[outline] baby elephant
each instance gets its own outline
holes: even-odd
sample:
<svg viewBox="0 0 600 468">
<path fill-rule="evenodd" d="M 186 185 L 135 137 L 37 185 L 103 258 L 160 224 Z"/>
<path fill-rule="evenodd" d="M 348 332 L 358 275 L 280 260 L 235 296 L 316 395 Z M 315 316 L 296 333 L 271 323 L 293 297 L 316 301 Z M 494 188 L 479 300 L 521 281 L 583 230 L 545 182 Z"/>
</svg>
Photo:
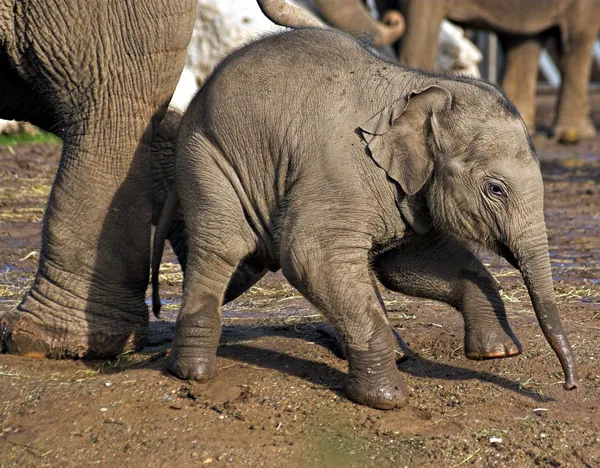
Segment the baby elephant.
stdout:
<svg viewBox="0 0 600 468">
<path fill-rule="evenodd" d="M 522 273 L 542 330 L 563 366 L 566 390 L 577 387 L 574 357 L 555 304 L 543 210 L 543 185 L 538 162 L 526 129 L 515 109 L 499 89 L 478 80 L 430 75 L 384 62 L 348 35 L 336 31 L 315 28 L 295 30 L 265 38 L 231 54 L 201 89 L 181 122 L 177 144 L 176 190 L 169 195 L 156 231 L 152 281 L 157 292 L 158 265 L 170 224 L 180 203 L 189 239 L 182 308 L 177 319 L 176 337 L 167 367 L 178 377 L 204 381 L 216 375 L 216 352 L 221 330 L 220 305 L 246 291 L 268 271 L 282 270 L 287 280 L 324 314 L 340 335 L 350 366 L 345 392 L 354 401 L 385 410 L 406 405 L 407 393 L 394 359 L 394 340 L 372 273 L 388 288 L 406 294 L 443 301 L 460 310 L 465 320 L 465 353 L 473 360 L 511 356 L 520 353 L 520 346 L 509 327 L 496 282 L 479 260 L 465 246 L 465 240 L 476 242 L 503 256 Z M 290 20 L 293 10 L 269 11 L 272 18 Z"/>
</svg>

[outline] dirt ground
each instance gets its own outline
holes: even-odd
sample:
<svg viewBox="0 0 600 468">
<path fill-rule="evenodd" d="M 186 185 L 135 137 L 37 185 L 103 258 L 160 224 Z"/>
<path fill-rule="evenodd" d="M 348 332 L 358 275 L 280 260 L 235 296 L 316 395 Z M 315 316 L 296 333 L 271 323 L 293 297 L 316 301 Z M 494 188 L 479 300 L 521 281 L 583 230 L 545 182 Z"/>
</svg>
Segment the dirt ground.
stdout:
<svg viewBox="0 0 600 468">
<path fill-rule="evenodd" d="M 180 298 L 181 274 L 171 255 L 163 266 L 163 320 L 152 320 L 148 347 L 141 352 L 122 355 L 111 361 L 47 361 L 0 355 L 0 466 L 184 466 L 199 465 L 364 467 L 371 466 L 600 466 L 600 138 L 574 146 L 559 146 L 541 137 L 535 137 L 546 183 L 546 212 L 557 299 L 578 360 L 581 385 L 577 392 L 563 392 L 560 365 L 541 333 L 518 273 L 494 256 L 483 256 L 502 285 L 511 323 L 524 347 L 523 355 L 510 359 L 476 362 L 465 359 L 462 349 L 462 319 L 451 307 L 435 302 L 414 299 L 382 290 L 392 322 L 412 350 L 412 357 L 399 366 L 410 389 L 410 406 L 387 412 L 362 407 L 347 400 L 341 392 L 347 364 L 331 352 L 328 340 L 317 330 L 321 317 L 278 275 L 270 275 L 223 311 L 224 331 L 218 354 L 219 376 L 208 385 L 184 382 L 163 372 Z M 0 315 L 15 307 L 31 282 L 38 257 L 41 219 L 60 152 L 60 146 L 32 144 L 0 148 Z M 539 96 L 540 129 L 547 128 L 552 112 L 552 96 Z M 600 94 L 593 97 L 596 123 L 600 128 Z"/>
</svg>

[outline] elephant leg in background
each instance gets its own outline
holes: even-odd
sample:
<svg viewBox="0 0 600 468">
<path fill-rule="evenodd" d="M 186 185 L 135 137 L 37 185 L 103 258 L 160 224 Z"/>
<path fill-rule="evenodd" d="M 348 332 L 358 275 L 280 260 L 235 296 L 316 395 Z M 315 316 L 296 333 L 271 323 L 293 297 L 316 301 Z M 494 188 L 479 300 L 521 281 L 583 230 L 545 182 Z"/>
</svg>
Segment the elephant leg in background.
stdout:
<svg viewBox="0 0 600 468">
<path fill-rule="evenodd" d="M 597 26 L 595 31 L 587 30 L 579 34 L 570 31 L 569 44 L 569 49 L 567 53 L 563 51 L 560 57 L 560 68 L 562 80 L 553 129 L 553 134 L 560 140 L 569 140 L 569 132 L 575 131 L 580 139 L 593 138 L 596 134 L 596 129 L 590 117 L 589 93 L 588 88 L 591 73 L 592 59 L 592 47 L 598 31 Z"/>
<path fill-rule="evenodd" d="M 507 95 L 513 102 L 519 111 L 527 128 L 531 134 L 535 134 L 535 97 L 540 55 L 542 47 L 539 37 L 520 37 L 503 35 L 499 37 L 505 54 L 505 63 L 501 87 Z"/>
<path fill-rule="evenodd" d="M 344 345 L 349 364 L 346 392 L 349 398 L 359 403 L 381 409 L 389 409 L 407 404 L 407 393 L 401 376 L 396 366 L 393 335 L 372 283 L 368 267 L 367 249 L 341 245 L 325 245 L 318 239 L 305 239 L 285 244 L 288 250 L 281 259 L 283 273 L 290 283 L 321 311 L 327 320 L 334 326 Z M 320 247 L 315 254 L 316 245 Z M 349 241 L 346 235 L 343 241 Z"/>
<path fill-rule="evenodd" d="M 429 70 L 435 67 L 441 23 L 446 15 L 446 2 L 442 0 L 412 1 L 407 0 L 396 0 L 398 9 L 405 18 L 406 28 L 403 36 L 396 44 L 398 55 L 398 60 L 401 65 Z"/>
<path fill-rule="evenodd" d="M 432 299 L 447 303 L 459 310 L 463 315 L 465 326 L 465 356 L 471 359 L 486 359 L 515 356 L 521 352 L 520 343 L 511 330 L 507 320 L 504 304 L 500 297 L 497 284 L 495 280 L 476 256 L 458 241 L 444 234 L 435 232 L 412 238 L 410 242 L 377 257 L 374 264 L 376 274 L 383 285 L 392 290 L 413 296 Z"/>
<path fill-rule="evenodd" d="M 4 348 L 9 352 L 33 356 L 111 356 L 145 344 L 148 320 L 145 292 L 148 281 L 151 208 L 147 161 L 151 140 L 176 84 L 193 24 L 194 1 L 161 3 L 155 15 L 148 16 L 145 1 L 132 3 L 98 1 L 73 10 L 78 16 L 72 19 L 79 27 L 69 27 L 68 9 L 18 2 L 14 10 L 20 22 L 24 17 L 24 42 L 32 41 L 27 60 L 15 61 L 20 77 L 45 91 L 57 121 L 58 134 L 63 140 L 62 156 L 44 217 L 40 259 L 34 283 L 18 308 L 0 318 L 0 332 Z M 51 46 L 44 38 L 58 37 L 58 30 L 64 23 L 63 40 Z M 89 47 L 96 39 L 104 47 Z"/>
</svg>

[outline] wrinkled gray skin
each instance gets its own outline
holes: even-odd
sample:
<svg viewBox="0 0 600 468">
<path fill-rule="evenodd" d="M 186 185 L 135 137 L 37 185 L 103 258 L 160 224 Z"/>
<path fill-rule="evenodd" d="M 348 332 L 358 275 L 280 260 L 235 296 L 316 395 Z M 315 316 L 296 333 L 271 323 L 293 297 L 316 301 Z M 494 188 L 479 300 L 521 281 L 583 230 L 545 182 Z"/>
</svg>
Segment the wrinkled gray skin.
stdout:
<svg viewBox="0 0 600 468">
<path fill-rule="evenodd" d="M 10 352 L 34 356 L 107 356 L 143 346 L 147 334 L 148 314 L 145 296 L 149 276 L 151 208 L 148 155 L 155 131 L 163 116 L 182 69 L 194 22 L 195 0 L 168 1 L 164 0 L 64 0 L 28 1 L 0 0 L 0 118 L 26 120 L 58 135 L 64 142 L 60 164 L 44 217 L 41 255 L 34 284 L 18 308 L 0 318 L 1 347 Z"/>
<path fill-rule="evenodd" d="M 141 348 L 146 340 L 148 320 L 145 292 L 148 283 L 150 224 L 152 214 L 156 219 L 162 203 L 156 192 L 151 194 L 149 163 L 155 169 L 157 160 L 148 157 L 151 150 L 156 155 L 170 138 L 174 138 L 169 120 L 160 124 L 182 68 L 194 21 L 196 1 L 137 0 L 131 3 L 118 0 L 51 0 L 47 2 L 0 1 L 0 118 L 26 120 L 58 135 L 64 143 L 60 165 L 45 215 L 40 262 L 33 286 L 17 309 L 0 318 L 0 350 L 32 356 L 71 357 L 114 356 L 127 350 Z M 317 4 L 328 21 L 353 30 L 369 31 L 382 43 L 393 43 L 402 34 L 403 24 L 391 21 L 388 25 L 374 21 L 359 0 L 334 0 Z M 174 224 L 171 234 L 183 242 L 185 234 L 181 224 Z M 164 188 L 164 181 L 154 180 L 153 188 Z M 158 124 L 165 135 L 157 135 Z"/>
<path fill-rule="evenodd" d="M 346 392 L 354 401 L 382 409 L 404 406 L 408 396 L 394 360 L 394 339 L 373 280 L 373 274 L 387 287 L 406 294 L 444 301 L 461 311 L 465 320 L 465 353 L 476 359 L 515 355 L 521 350 L 509 327 L 496 282 L 478 259 L 466 248 L 464 239 L 486 246 L 504 256 L 521 271 L 543 331 L 563 366 L 566 390 L 577 386 L 574 356 L 560 321 L 554 297 L 543 211 L 543 186 L 538 161 L 521 118 L 502 92 L 481 81 L 434 76 L 388 64 L 371 54 L 348 36 L 334 31 L 301 29 L 261 40 L 229 56 L 197 95 L 183 119 L 177 143 L 176 189 L 169 194 L 155 236 L 153 271 L 155 289 L 163 244 L 180 204 L 188 235 L 183 300 L 168 368 L 179 377 L 205 381 L 216 375 L 216 350 L 221 330 L 220 305 L 246 291 L 269 270 L 281 269 L 286 279 L 320 310 L 340 334 L 350 364 Z"/>
<path fill-rule="evenodd" d="M 505 53 L 505 68 L 502 80 L 502 88 L 519 109 L 528 128 L 535 132 L 535 88 L 537 79 L 539 60 L 543 39 L 550 34 L 557 35 L 560 45 L 560 57 L 558 65 L 561 71 L 562 81 L 552 132 L 560 139 L 570 141 L 576 136 L 580 138 L 591 138 L 597 133 L 590 117 L 588 90 L 592 60 L 591 49 L 600 27 L 600 1 L 594 0 L 377 0 L 379 10 L 399 9 L 406 19 L 406 31 L 398 46 L 400 64 L 429 70 L 434 67 L 441 21 L 446 18 L 464 27 L 491 30 L 498 34 Z"/>
</svg>

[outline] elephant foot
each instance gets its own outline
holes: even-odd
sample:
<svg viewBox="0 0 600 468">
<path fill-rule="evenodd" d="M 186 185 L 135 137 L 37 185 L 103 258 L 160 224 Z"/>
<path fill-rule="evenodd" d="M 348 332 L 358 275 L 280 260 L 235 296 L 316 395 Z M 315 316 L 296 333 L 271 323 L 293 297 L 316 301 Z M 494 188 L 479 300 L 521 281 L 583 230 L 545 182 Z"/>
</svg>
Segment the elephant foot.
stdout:
<svg viewBox="0 0 600 468">
<path fill-rule="evenodd" d="M 326 338 L 327 342 L 325 346 L 328 349 L 339 359 L 347 360 L 348 358 L 346 351 L 336 330 L 330 324 L 324 323 L 316 325 L 316 330 Z M 410 350 L 396 330 L 392 326 L 392 332 L 395 339 L 395 359 L 397 363 L 405 362 L 409 358 Z"/>
<path fill-rule="evenodd" d="M 521 345 L 516 337 L 512 333 L 508 335 L 503 330 L 499 331 L 471 331 L 466 332 L 465 341 L 465 355 L 468 359 L 477 360 L 483 360 L 512 357 L 521 353 L 522 349 Z"/>
<path fill-rule="evenodd" d="M 136 310 L 132 308 L 124 311 L 92 301 L 85 301 L 64 290 L 60 290 L 46 280 L 37 278 L 35 287 L 25 297 L 19 307 L 0 318 L 0 347 L 3 352 L 31 357 L 46 358 L 107 358 L 116 356 L 126 351 L 142 349 L 146 342 L 148 325 L 148 309 L 142 298 Z"/>
<path fill-rule="evenodd" d="M 137 328 L 125 327 L 118 333 L 105 333 L 98 331 L 93 332 L 87 327 L 74 327 L 72 323 L 66 322 L 43 323 L 36 316 L 20 310 L 16 310 L 7 314 L 0 319 L 0 339 L 3 352 L 29 357 L 40 358 L 110 358 L 127 351 L 143 349 L 147 335 L 147 326 Z"/>
<path fill-rule="evenodd" d="M 350 367 L 345 389 L 348 398 L 357 403 L 379 409 L 386 410 L 405 407 L 408 402 L 408 393 L 401 375 L 396 366 L 394 361 L 381 361 L 373 359 L 372 352 L 351 350 L 350 355 Z"/>
<path fill-rule="evenodd" d="M 559 143 L 566 144 L 577 144 L 580 140 L 594 138 L 597 134 L 595 127 L 593 123 L 590 119 L 586 119 L 581 122 L 566 122 L 562 123 L 560 122 L 555 125 L 553 129 L 553 136 Z"/>
<path fill-rule="evenodd" d="M 216 357 L 215 353 L 204 353 L 200 354 L 196 348 L 175 347 L 172 350 L 169 357 L 167 368 L 170 373 L 182 379 L 192 380 L 203 383 L 212 379 L 217 375 Z"/>
</svg>

